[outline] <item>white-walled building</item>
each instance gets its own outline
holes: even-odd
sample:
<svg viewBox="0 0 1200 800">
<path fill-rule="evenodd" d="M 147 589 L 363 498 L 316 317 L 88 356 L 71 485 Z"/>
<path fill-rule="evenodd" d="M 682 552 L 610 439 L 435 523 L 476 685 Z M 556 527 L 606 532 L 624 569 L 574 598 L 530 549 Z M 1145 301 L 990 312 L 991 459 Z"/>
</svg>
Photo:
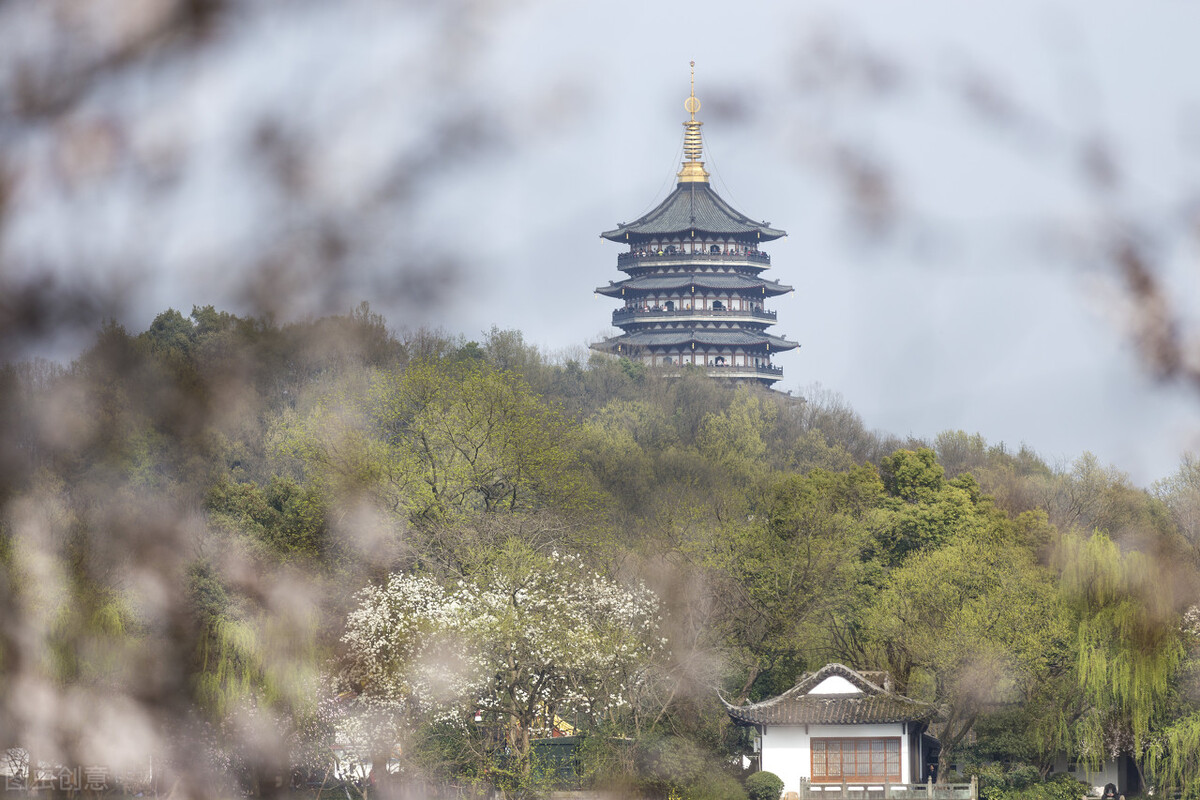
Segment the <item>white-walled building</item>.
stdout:
<svg viewBox="0 0 1200 800">
<path fill-rule="evenodd" d="M 1118 794 L 1122 796 L 1132 795 L 1141 792 L 1142 784 L 1140 773 L 1132 757 L 1128 754 L 1124 754 L 1104 760 L 1097 769 L 1092 769 L 1075 758 L 1064 754 L 1058 754 L 1051 773 L 1065 773 L 1089 785 L 1092 796 L 1101 796 L 1108 785 L 1116 787 Z"/>
<path fill-rule="evenodd" d="M 761 768 L 779 776 L 784 782 L 784 792 L 799 791 L 801 783 L 919 783 L 928 779 L 930 758 L 935 741 L 925 731 L 937 713 L 932 705 L 896 694 L 854 670 L 839 664 L 829 664 L 817 672 L 804 675 L 793 688 L 775 698 L 743 706 L 724 705 L 735 723 L 756 727 L 760 737 Z"/>
</svg>

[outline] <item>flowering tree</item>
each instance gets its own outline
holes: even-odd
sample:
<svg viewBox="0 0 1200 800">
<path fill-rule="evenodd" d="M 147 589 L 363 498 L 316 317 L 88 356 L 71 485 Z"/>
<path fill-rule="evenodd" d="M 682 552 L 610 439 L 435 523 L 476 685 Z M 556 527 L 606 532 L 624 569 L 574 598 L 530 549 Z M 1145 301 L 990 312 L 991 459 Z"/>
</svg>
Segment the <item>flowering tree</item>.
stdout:
<svg viewBox="0 0 1200 800">
<path fill-rule="evenodd" d="M 458 584 L 447 588 L 425 577 L 394 573 L 385 586 L 363 589 L 358 608 L 349 615 L 345 637 L 349 660 L 343 677 L 375 713 L 386 707 L 391 713 L 367 726 L 385 736 L 403 737 L 421 723 L 434 720 L 467 725 L 479 720 L 499 727 L 520 775 L 528 775 L 531 737 L 549 733 L 558 720 L 569 718 L 577 724 L 593 725 L 625 705 L 660 650 L 658 599 L 645 587 L 624 585 L 587 570 L 577 558 L 556 553 L 544 556 L 512 541 Z"/>
</svg>

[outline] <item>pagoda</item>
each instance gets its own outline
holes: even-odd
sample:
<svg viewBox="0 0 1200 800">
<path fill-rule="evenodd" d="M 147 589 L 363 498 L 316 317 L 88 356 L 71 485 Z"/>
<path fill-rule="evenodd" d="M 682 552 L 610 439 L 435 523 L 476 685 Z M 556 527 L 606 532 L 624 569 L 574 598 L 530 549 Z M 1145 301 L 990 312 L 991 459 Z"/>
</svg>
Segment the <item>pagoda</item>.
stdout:
<svg viewBox="0 0 1200 800">
<path fill-rule="evenodd" d="M 765 309 L 765 300 L 793 291 L 792 287 L 760 277 L 771 263 L 761 244 L 786 236 L 786 232 L 746 217 L 719 197 L 709 184 L 709 173 L 704 169 L 701 123 L 695 118 L 701 104 L 695 95 L 693 71 L 692 90 L 684 105 L 691 118 L 684 122 L 684 159 L 676 188 L 660 205 L 636 220 L 600 234 L 603 238 L 629 246 L 618 256 L 617 267 L 629 277 L 595 289 L 597 293 L 622 300 L 611 321 L 623 333 L 592 345 L 593 349 L 629 357 L 653 367 L 677 370 L 690 364 L 712 376 L 770 385 L 782 378 L 783 370 L 771 362 L 774 355 L 800 346 L 766 331 L 776 320 L 776 312 Z"/>
</svg>

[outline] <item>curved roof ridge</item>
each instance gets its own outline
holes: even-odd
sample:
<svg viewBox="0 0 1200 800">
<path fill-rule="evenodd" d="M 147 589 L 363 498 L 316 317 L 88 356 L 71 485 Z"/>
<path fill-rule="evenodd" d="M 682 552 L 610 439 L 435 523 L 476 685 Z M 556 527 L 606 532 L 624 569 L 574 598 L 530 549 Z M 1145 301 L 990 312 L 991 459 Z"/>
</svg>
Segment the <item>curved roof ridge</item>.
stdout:
<svg viewBox="0 0 1200 800">
<path fill-rule="evenodd" d="M 803 674 L 794 686 L 776 697 L 744 706 L 733 706 L 722 699 L 727 712 L 735 721 L 751 724 L 797 724 L 820 723 L 835 724 L 912 721 L 929 722 L 938 716 L 938 709 L 932 704 L 903 696 L 878 685 L 857 671 L 839 663 L 831 663 L 814 672 Z M 862 692 L 851 694 L 812 693 L 812 689 L 831 676 L 843 677 Z"/>
<path fill-rule="evenodd" d="M 798 682 L 796 688 L 804 684 L 807 688 L 804 693 L 808 693 L 825 679 L 832 676 L 842 677 L 866 694 L 872 695 L 881 693 L 892 694 L 883 687 L 879 686 L 867 679 L 858 671 L 839 663 L 831 663 L 814 673 L 809 673 L 807 677 Z"/>
<path fill-rule="evenodd" d="M 767 708 L 798 695 L 807 695 L 826 678 L 837 675 L 846 679 L 866 694 L 870 695 L 881 694 L 893 694 L 862 677 L 857 671 L 839 663 L 831 663 L 814 672 L 804 673 L 793 686 L 778 696 L 739 708 Z"/>
<path fill-rule="evenodd" d="M 613 230 L 601 233 L 602 237 L 614 241 L 622 241 L 630 234 L 647 236 L 680 233 L 691 230 L 699 230 L 709 233 L 740 234 L 757 233 L 761 240 L 768 241 L 787 235 L 785 231 L 771 228 L 768 223 L 756 221 L 735 209 L 724 200 L 706 183 L 681 183 L 660 204 L 631 223 L 623 223 Z"/>
</svg>

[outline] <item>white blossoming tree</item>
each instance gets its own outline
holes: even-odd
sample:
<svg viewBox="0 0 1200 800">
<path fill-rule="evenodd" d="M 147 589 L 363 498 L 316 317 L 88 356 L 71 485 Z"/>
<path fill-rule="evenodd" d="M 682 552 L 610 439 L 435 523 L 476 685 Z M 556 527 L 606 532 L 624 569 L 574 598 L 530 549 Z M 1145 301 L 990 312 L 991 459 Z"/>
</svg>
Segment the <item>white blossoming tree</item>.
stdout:
<svg viewBox="0 0 1200 800">
<path fill-rule="evenodd" d="M 561 554 L 539 555 L 520 543 L 511 542 L 462 581 L 447 588 L 426 577 L 394 573 L 385 586 L 367 588 L 359 594 L 360 606 L 349 615 L 344 639 L 348 656 L 344 676 L 371 717 L 367 724 L 356 723 L 358 743 L 378 749 L 389 737 L 398 742 L 424 722 L 441 721 L 470 726 L 478 721 L 498 727 L 519 775 L 529 775 L 531 738 L 548 733 L 559 718 L 584 726 L 593 725 L 624 706 L 662 650 L 658 600 L 646 587 L 624 585 L 587 570 L 577 558 Z"/>
</svg>

